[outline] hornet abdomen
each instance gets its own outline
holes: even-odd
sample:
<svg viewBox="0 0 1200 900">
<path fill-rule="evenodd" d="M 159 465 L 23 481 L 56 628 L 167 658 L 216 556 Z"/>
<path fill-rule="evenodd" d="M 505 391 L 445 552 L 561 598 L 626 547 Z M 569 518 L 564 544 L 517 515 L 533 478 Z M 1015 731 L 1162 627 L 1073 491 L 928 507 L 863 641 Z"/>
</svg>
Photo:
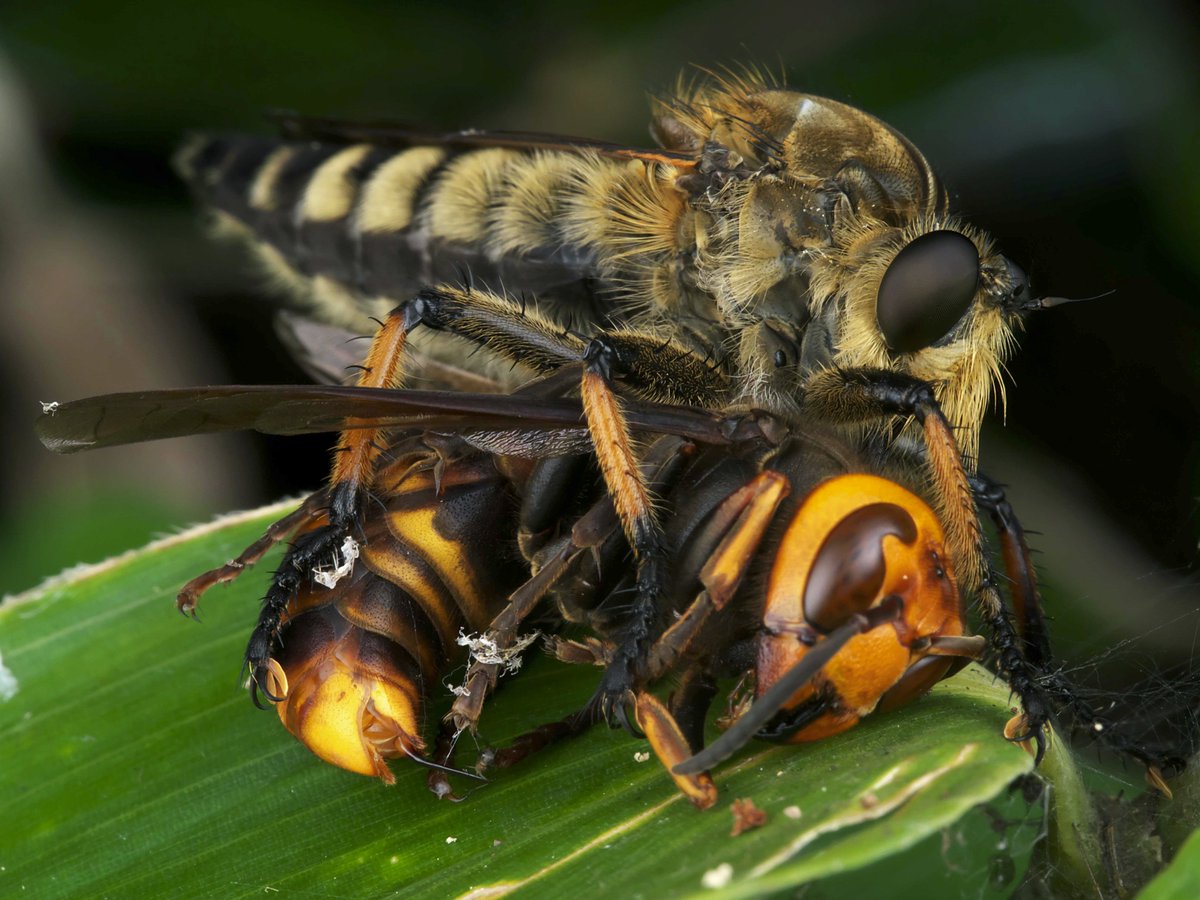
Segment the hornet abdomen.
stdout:
<svg viewBox="0 0 1200 900">
<path fill-rule="evenodd" d="M 440 472 L 433 469 L 428 452 L 402 454 L 379 476 L 376 500 L 384 506 L 380 515 L 366 516 L 357 545 L 340 561 L 347 571 L 330 586 L 309 579 L 289 604 L 272 671 L 281 682 L 271 692 L 283 698 L 276 708 L 285 726 L 322 759 L 349 770 L 394 781 L 385 760 L 405 755 L 424 757 L 424 701 L 440 687 L 449 667 L 464 655 L 456 641 L 461 631 L 483 632 L 522 576 L 516 548 L 495 536 L 514 533 L 514 504 L 508 483 L 489 458 L 479 455 L 449 461 Z"/>
</svg>

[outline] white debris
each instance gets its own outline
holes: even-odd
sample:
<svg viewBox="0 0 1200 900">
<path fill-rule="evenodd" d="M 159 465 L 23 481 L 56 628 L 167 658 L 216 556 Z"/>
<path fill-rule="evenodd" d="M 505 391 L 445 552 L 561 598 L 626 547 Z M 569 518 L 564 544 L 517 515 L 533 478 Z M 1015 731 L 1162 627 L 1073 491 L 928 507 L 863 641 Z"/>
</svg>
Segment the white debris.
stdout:
<svg viewBox="0 0 1200 900">
<path fill-rule="evenodd" d="M 801 809 L 796 805 L 791 805 L 784 808 L 782 812 L 785 817 L 795 820 L 799 820 L 802 815 Z"/>
<path fill-rule="evenodd" d="M 650 752 L 634 752 L 634 758 L 635 762 L 642 763 L 648 761 L 650 758 Z"/>
<path fill-rule="evenodd" d="M 2 655 L 0 655 L 0 701 L 6 702 L 14 697 L 18 691 L 18 682 L 12 671 L 3 664 Z"/>
<path fill-rule="evenodd" d="M 349 575 L 353 570 L 355 562 L 360 554 L 359 545 L 351 536 L 346 536 L 339 551 L 335 550 L 333 555 L 332 566 L 322 566 L 314 568 L 312 575 L 314 581 L 323 586 L 332 589 L 342 579 Z"/>
<path fill-rule="evenodd" d="M 445 839 L 445 843 L 449 845 L 450 844 L 455 844 L 459 839 L 455 836 L 447 836 Z"/>
<path fill-rule="evenodd" d="M 487 634 L 466 634 L 461 629 L 456 641 L 458 645 L 467 647 L 471 661 L 484 665 L 496 665 L 502 668 L 502 674 L 512 674 L 520 669 L 522 662 L 522 653 L 540 636 L 540 632 L 536 631 L 517 638 L 509 647 L 501 648 L 495 639 Z"/>
<path fill-rule="evenodd" d="M 61 404 L 57 401 L 39 401 L 42 408 L 42 412 L 47 415 L 54 415 L 59 409 Z"/>
<path fill-rule="evenodd" d="M 727 863 L 723 863 L 713 869 L 706 871 L 702 878 L 702 886 L 709 889 L 719 889 L 728 885 L 732 879 L 733 873 L 733 868 L 731 864 Z"/>
<path fill-rule="evenodd" d="M 501 648 L 495 638 L 486 633 L 480 634 L 468 634 L 460 629 L 456 642 L 460 646 L 468 647 L 469 661 L 462 685 L 454 685 L 444 682 L 445 686 L 457 697 L 471 697 L 469 685 L 475 665 L 495 666 L 499 667 L 498 675 L 514 674 L 520 669 L 523 661 L 521 654 L 542 635 L 537 631 L 518 637 L 508 648 Z"/>
</svg>

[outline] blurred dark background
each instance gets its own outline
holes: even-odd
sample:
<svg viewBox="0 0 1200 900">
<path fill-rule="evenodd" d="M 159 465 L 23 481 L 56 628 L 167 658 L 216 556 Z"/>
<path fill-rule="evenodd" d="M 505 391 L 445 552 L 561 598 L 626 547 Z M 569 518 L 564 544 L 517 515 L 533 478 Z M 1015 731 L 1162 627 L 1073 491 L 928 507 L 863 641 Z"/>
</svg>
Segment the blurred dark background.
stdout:
<svg viewBox="0 0 1200 900">
<path fill-rule="evenodd" d="M 1140 637 L 1138 649 L 1118 654 L 1125 668 L 1191 664 L 1197 635 L 1200 351 L 1200 20 L 1192 2 L 843 2 L 748 0 L 729 2 L 335 3 L 300 0 L 185 4 L 84 2 L 8 5 L 0 21 L 0 363 L 5 434 L 0 446 L 0 594 L 18 591 L 72 563 L 94 560 L 186 523 L 310 489 L 323 479 L 330 439 L 203 438 L 61 458 L 44 452 L 31 433 L 38 402 L 109 391 L 209 383 L 303 381 L 273 337 L 259 279 L 243 253 L 211 242 L 167 163 L 183 132 L 193 127 L 264 130 L 262 110 L 283 106 L 315 114 L 390 118 L 438 127 L 478 126 L 557 131 L 646 144 L 646 90 L 666 88 L 687 65 L 756 62 L 785 73 L 791 86 L 858 104 L 901 129 L 923 149 L 953 190 L 959 211 L 995 235 L 1006 253 L 1028 270 L 1039 293 L 1101 299 L 1038 315 L 1012 364 L 1007 421 L 998 412 L 983 442 L 983 466 L 1004 481 L 1035 538 L 1059 644 L 1080 661 L 1127 637 Z"/>
</svg>

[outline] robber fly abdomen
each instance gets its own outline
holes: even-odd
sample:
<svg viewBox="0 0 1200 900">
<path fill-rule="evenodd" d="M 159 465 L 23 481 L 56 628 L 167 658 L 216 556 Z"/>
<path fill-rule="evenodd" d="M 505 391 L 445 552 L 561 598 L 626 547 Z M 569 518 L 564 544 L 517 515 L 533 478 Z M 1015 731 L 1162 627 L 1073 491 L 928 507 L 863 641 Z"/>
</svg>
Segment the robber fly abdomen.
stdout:
<svg viewBox="0 0 1200 900">
<path fill-rule="evenodd" d="M 684 204 L 662 164 L 639 160 L 620 161 L 589 154 L 497 147 L 469 149 L 451 145 L 407 147 L 263 140 L 235 137 L 199 137 L 180 156 L 180 166 L 203 199 L 237 230 L 254 238 L 258 255 L 296 294 L 313 299 L 322 318 L 350 327 L 366 328 L 366 315 L 382 315 L 424 286 L 471 283 L 535 296 L 541 313 L 580 326 L 599 321 L 598 295 L 630 273 L 679 253 L 670 236 L 627 241 L 647 245 L 602 268 L 596 247 L 616 240 L 621 226 L 640 236 L 645 228 L 674 227 Z M 644 222 L 619 226 L 613 206 L 641 210 Z M 605 314 L 621 313 L 617 303 Z"/>
<path fill-rule="evenodd" d="M 651 129 L 664 148 L 644 150 L 573 138 L 493 132 L 419 133 L 395 127 L 285 118 L 283 139 L 197 136 L 182 152 L 177 163 L 202 200 L 254 246 L 271 271 L 323 319 L 359 331 L 423 288 L 474 284 L 534 309 L 557 327 L 589 333 L 626 325 L 718 362 L 746 403 L 794 416 L 810 376 L 828 367 L 885 369 L 930 382 L 968 457 L 975 455 L 977 430 L 1028 299 L 1023 274 L 994 250 L 988 238 L 948 215 L 946 193 L 919 151 L 892 127 L 853 107 L 748 79 L 710 81 L 655 101 Z M 729 401 L 724 389 L 707 398 L 711 408 Z"/>
</svg>

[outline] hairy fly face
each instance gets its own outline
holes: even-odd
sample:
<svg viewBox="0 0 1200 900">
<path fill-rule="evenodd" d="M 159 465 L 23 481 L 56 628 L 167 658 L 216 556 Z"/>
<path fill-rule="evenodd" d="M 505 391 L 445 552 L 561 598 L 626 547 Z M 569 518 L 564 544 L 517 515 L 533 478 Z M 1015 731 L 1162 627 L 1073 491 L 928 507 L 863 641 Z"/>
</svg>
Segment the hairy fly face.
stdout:
<svg viewBox="0 0 1200 900">
<path fill-rule="evenodd" d="M 988 236 L 948 214 L 948 197 L 922 154 L 894 129 L 864 112 L 830 100 L 773 88 L 692 101 L 685 108 L 706 111 L 688 120 L 694 128 L 707 127 L 706 148 L 723 147 L 723 164 L 747 168 L 747 176 L 711 184 L 693 202 L 703 210 L 697 277 L 734 328 L 743 397 L 777 411 L 794 410 L 809 375 L 826 367 L 887 369 L 933 383 L 947 416 L 961 430 L 965 453 L 975 455 L 978 425 L 995 390 L 1002 397 L 1001 372 L 1029 298 L 1024 274 L 995 250 Z"/>
</svg>

